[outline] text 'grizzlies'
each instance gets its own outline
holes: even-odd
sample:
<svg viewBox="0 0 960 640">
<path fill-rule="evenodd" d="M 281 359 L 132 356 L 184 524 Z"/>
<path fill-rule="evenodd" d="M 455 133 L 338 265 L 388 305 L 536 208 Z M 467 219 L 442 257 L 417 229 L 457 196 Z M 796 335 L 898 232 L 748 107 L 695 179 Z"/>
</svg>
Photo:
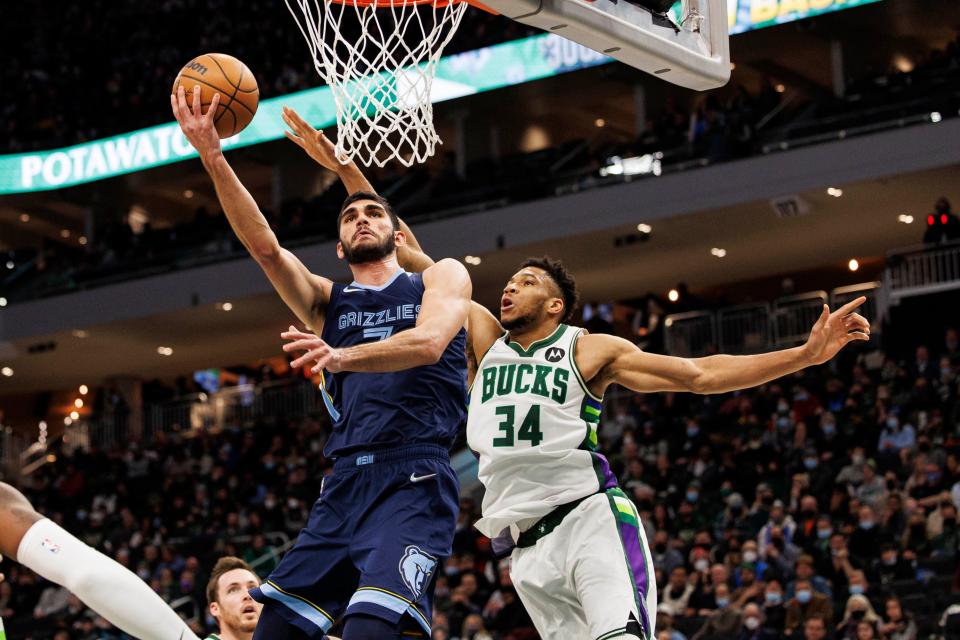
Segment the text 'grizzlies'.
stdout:
<svg viewBox="0 0 960 640">
<path fill-rule="evenodd" d="M 420 311 L 420 305 L 406 304 L 374 312 L 350 312 L 340 315 L 338 319 L 338 329 L 344 329 L 351 327 L 373 327 L 402 320 L 416 319 Z"/>
<path fill-rule="evenodd" d="M 483 368 L 482 374 L 482 402 L 486 402 L 495 396 L 530 393 L 562 403 L 566 400 L 570 372 L 567 368 L 554 367 L 547 365 L 522 363 Z"/>
</svg>

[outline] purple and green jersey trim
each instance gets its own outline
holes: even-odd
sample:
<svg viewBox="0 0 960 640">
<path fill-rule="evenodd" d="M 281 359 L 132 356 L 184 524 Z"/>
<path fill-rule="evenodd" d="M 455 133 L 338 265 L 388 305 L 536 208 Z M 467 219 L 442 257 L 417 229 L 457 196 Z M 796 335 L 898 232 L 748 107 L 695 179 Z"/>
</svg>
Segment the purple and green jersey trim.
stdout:
<svg viewBox="0 0 960 640">
<path fill-rule="evenodd" d="M 624 555 L 632 583 L 635 589 L 634 593 L 644 636 L 650 638 L 651 625 L 650 620 L 650 612 L 646 611 L 646 599 L 652 578 L 648 573 L 645 547 L 640 534 L 641 523 L 635 506 L 623 491 L 617 487 L 605 491 L 617 523 Z"/>
</svg>

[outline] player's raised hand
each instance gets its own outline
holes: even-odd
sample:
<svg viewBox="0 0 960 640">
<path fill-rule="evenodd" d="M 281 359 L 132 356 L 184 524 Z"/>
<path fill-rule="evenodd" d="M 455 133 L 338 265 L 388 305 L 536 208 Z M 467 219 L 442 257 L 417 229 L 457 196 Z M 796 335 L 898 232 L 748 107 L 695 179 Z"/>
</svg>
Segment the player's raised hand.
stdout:
<svg viewBox="0 0 960 640">
<path fill-rule="evenodd" d="M 204 160 L 212 153 L 220 152 L 221 148 L 220 139 L 215 127 L 214 116 L 220 101 L 220 93 L 214 94 L 210 105 L 205 114 L 202 110 L 200 86 L 196 86 L 192 94 L 192 106 L 188 105 L 185 90 L 181 85 L 175 94 L 171 94 L 171 105 L 174 116 L 179 124 L 184 135 Z"/>
<path fill-rule="evenodd" d="M 322 166 L 334 172 L 340 171 L 345 165 L 337 157 L 334 144 L 325 135 L 321 130 L 314 129 L 291 107 L 283 106 L 282 117 L 290 130 L 285 132 L 286 137 L 302 148 L 309 156 Z"/>
<path fill-rule="evenodd" d="M 823 312 L 813 327 L 804 348 L 809 359 L 814 364 L 821 364 L 831 359 L 845 346 L 851 342 L 870 340 L 870 323 L 862 316 L 854 311 L 865 302 L 866 298 L 861 296 L 831 313 L 828 306 L 824 305 Z"/>
<path fill-rule="evenodd" d="M 299 331 L 294 326 L 290 326 L 288 331 L 281 333 L 281 338 L 292 341 L 282 346 L 283 350 L 288 353 L 301 351 L 306 352 L 291 363 L 291 367 L 298 368 L 312 363 L 312 372 L 317 373 L 324 369 L 334 373 L 340 372 L 341 355 L 340 350 L 332 347 L 316 335 Z"/>
</svg>

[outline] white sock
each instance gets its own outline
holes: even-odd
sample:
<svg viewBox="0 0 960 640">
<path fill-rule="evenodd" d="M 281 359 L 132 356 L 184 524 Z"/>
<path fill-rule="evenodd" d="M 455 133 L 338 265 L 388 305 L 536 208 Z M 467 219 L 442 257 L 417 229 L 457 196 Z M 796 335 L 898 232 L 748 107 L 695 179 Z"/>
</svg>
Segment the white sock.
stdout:
<svg viewBox="0 0 960 640">
<path fill-rule="evenodd" d="M 199 640 L 182 619 L 154 592 L 134 574 L 115 561 L 85 544 L 48 519 L 42 519 L 34 524 L 24 536 L 18 548 L 17 561 L 43 577 L 67 588 L 88 606 L 118 628 L 140 640 Z"/>
</svg>

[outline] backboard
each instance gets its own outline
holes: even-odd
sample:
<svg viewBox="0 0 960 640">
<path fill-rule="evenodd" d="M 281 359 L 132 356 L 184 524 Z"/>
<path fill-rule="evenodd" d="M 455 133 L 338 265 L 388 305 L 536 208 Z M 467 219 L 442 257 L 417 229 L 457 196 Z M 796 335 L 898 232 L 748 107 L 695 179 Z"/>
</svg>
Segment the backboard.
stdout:
<svg viewBox="0 0 960 640">
<path fill-rule="evenodd" d="M 635 3 L 644 0 L 482 0 L 483 6 L 512 19 L 557 34 L 675 84 L 697 90 L 705 90 L 724 85 L 730 77 L 728 21 L 726 0 L 684 0 L 668 14 L 655 13 Z"/>
</svg>

